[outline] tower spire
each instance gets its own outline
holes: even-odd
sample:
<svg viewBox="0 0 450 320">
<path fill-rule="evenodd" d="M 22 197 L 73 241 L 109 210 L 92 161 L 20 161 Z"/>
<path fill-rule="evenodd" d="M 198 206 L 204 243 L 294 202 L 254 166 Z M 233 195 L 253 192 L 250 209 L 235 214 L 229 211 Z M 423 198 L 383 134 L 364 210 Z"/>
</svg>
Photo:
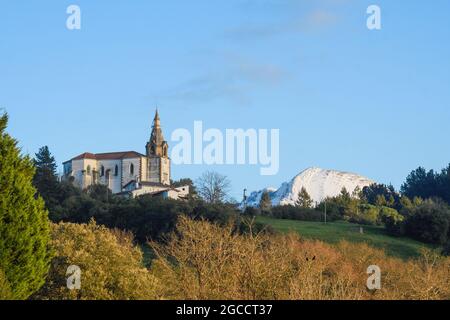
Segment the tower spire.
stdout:
<svg viewBox="0 0 450 320">
<path fill-rule="evenodd" d="M 158 107 L 156 107 L 156 110 L 154 120 L 153 122 L 154 128 L 159 128 L 160 126 L 160 119 L 158 109 Z"/>
<path fill-rule="evenodd" d="M 168 148 L 167 143 L 164 138 L 161 126 L 159 114 L 158 109 L 156 109 L 150 139 L 146 147 L 147 152 L 147 156 L 167 157 L 167 150 Z"/>
</svg>

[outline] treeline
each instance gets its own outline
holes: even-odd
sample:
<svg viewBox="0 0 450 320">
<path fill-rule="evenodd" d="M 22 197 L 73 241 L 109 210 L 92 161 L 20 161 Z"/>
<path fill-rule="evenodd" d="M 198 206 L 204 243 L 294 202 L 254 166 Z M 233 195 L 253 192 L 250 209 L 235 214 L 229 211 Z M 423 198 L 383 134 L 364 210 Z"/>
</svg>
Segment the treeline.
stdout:
<svg viewBox="0 0 450 320">
<path fill-rule="evenodd" d="M 434 299 L 450 299 L 450 259 L 438 255 L 434 252 L 425 252 L 421 259 L 406 262 L 386 256 L 383 252 L 362 244 L 343 243 L 333 246 L 317 242 L 299 240 L 298 235 L 270 235 L 266 232 L 260 233 L 251 222 L 244 221 L 234 206 L 213 202 L 208 204 L 194 197 L 185 203 L 147 197 L 132 199 L 115 198 L 106 188 L 95 186 L 82 191 L 66 183 L 60 183 L 54 174 L 54 160 L 46 148 L 42 148 L 35 160 L 22 155 L 16 140 L 6 133 L 7 115 L 0 117 L 0 299 L 225 299 Z M 366 286 L 367 268 L 371 263 L 381 267 L 385 275 L 382 289 L 376 292 L 368 291 Z M 142 248 L 135 242 L 133 232 L 139 234 L 141 242 L 153 238 L 150 243 L 155 253 L 155 258 L 149 269 L 144 265 Z M 82 274 L 81 286 L 72 291 L 68 287 L 68 272 L 70 266 L 78 266 Z M 93 219 L 100 220 L 111 228 L 96 223 Z M 428 205 L 426 200 L 416 206 Z M 179 215 L 176 224 L 172 219 Z M 53 183 L 54 189 L 46 188 Z M 190 218 L 180 215 L 189 214 Z M 69 221 L 90 223 L 73 223 Z"/>
<path fill-rule="evenodd" d="M 389 233 L 396 236 L 407 236 L 420 241 L 444 247 L 444 253 L 450 254 L 450 165 L 439 173 L 429 172 L 422 168 L 412 171 L 401 188 L 401 192 L 397 192 L 392 185 L 374 184 L 361 190 L 357 189 L 351 194 L 344 188 L 338 196 L 325 199 L 321 203 L 314 205 L 308 193 L 304 188 L 299 192 L 297 201 L 295 205 L 279 206 L 272 207 L 270 198 L 267 192 L 262 195 L 259 208 L 248 208 L 246 213 L 255 215 L 260 214 L 282 219 L 288 219 L 310 221 L 329 221 L 344 220 L 354 223 L 370 225 L 384 225 Z"/>
<path fill-rule="evenodd" d="M 54 158 L 47 147 L 42 147 L 36 155 L 34 161 L 36 171 L 33 181 L 39 194 L 44 200 L 48 208 L 50 220 L 56 222 L 88 223 L 92 220 L 109 228 L 117 228 L 121 230 L 132 232 L 137 242 L 144 243 L 149 240 L 161 240 L 167 234 L 173 231 L 180 215 L 184 215 L 194 219 L 203 219 L 224 225 L 232 221 L 237 231 L 244 232 L 247 228 L 236 205 L 222 201 L 223 197 L 214 196 L 212 201 L 207 202 L 198 196 L 193 181 L 189 179 L 183 179 L 171 182 L 173 186 L 190 185 L 190 193 L 188 201 L 179 201 L 146 195 L 135 198 L 130 198 L 113 195 L 107 187 L 102 185 L 93 185 L 84 190 L 75 186 L 69 181 L 59 181 L 56 172 L 56 163 Z M 214 173 L 207 172 L 208 178 L 224 181 L 224 177 Z M 263 225 L 257 223 L 256 228 L 263 229 Z M 206 192 L 204 186 L 199 192 Z"/>
<path fill-rule="evenodd" d="M 450 204 L 450 163 L 446 168 L 442 169 L 440 173 L 433 170 L 427 171 L 425 168 L 421 167 L 411 172 L 406 179 L 406 182 L 401 187 L 401 194 L 402 194 L 410 198 L 419 197 L 423 199 L 434 198 L 440 198 L 448 204 Z"/>
<path fill-rule="evenodd" d="M 78 299 L 88 298 L 97 299 L 138 299 L 155 297 L 149 294 L 156 278 L 144 267 L 140 245 L 150 240 L 154 243 L 165 243 L 166 236 L 173 233 L 180 216 L 187 216 L 193 220 L 211 221 L 217 224 L 230 227 L 235 235 L 257 232 L 262 226 L 255 225 L 240 215 L 235 205 L 222 202 L 226 194 L 224 188 L 218 190 L 215 182 L 210 204 L 195 196 L 195 190 L 188 201 L 176 201 L 148 196 L 131 199 L 114 196 L 105 186 L 95 185 L 81 191 L 70 182 L 60 182 L 56 173 L 56 162 L 47 147 L 41 148 L 34 159 L 22 155 L 17 141 L 6 132 L 8 117 L 0 114 L 0 299 L 63 299 L 68 297 Z M 84 271 L 83 292 L 67 290 L 66 268 L 71 265 L 82 267 Z M 208 177 L 226 187 L 226 179 L 222 176 L 210 173 Z M 174 183 L 184 185 L 193 181 L 185 179 Z M 202 188 L 199 192 L 208 192 L 208 188 Z"/>
</svg>

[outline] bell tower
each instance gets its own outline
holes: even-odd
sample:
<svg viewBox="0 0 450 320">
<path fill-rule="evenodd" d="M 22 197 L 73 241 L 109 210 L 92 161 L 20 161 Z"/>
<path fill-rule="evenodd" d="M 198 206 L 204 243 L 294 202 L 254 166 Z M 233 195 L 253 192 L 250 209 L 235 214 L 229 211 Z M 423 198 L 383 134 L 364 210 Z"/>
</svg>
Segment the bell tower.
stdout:
<svg viewBox="0 0 450 320">
<path fill-rule="evenodd" d="M 146 145 L 146 154 L 148 161 L 147 181 L 157 183 L 165 185 L 170 185 L 170 159 L 168 156 L 168 144 L 165 140 L 162 132 L 161 123 L 158 111 L 157 109 L 155 115 L 153 122 L 152 130 L 149 142 Z"/>
</svg>

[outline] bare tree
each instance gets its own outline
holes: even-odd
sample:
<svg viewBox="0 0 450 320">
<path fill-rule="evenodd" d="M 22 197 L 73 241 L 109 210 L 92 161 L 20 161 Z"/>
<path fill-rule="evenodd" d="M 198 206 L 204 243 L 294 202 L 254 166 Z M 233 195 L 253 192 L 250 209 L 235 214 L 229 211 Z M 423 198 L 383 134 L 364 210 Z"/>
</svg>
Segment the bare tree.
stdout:
<svg viewBox="0 0 450 320">
<path fill-rule="evenodd" d="M 196 185 L 198 194 L 208 203 L 219 203 L 223 202 L 228 198 L 228 194 L 230 190 L 231 183 L 227 177 L 216 172 L 211 171 L 207 171 L 198 179 Z"/>
</svg>

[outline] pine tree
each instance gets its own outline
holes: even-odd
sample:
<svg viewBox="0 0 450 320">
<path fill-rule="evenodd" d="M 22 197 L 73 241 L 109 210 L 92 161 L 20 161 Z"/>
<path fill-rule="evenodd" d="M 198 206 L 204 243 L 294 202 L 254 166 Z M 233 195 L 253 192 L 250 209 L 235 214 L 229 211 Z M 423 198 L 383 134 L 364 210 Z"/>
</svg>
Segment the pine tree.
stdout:
<svg viewBox="0 0 450 320">
<path fill-rule="evenodd" d="M 15 140 L 5 132 L 8 120 L 7 114 L 0 116 L 0 269 L 4 272 L 6 280 L 9 285 L 13 299 L 26 299 L 43 285 L 48 270 L 51 257 L 49 247 L 50 233 L 48 215 L 42 199 L 36 196 L 36 190 L 32 184 L 34 173 L 34 167 L 31 159 L 27 156 L 22 156 Z"/>
<path fill-rule="evenodd" d="M 383 206 L 387 206 L 388 204 L 388 203 L 385 197 L 383 196 L 385 195 L 378 195 L 376 198 L 376 203 L 375 201 L 376 206 L 382 207 Z"/>
<path fill-rule="evenodd" d="M 54 207 L 58 204 L 59 185 L 58 178 L 56 173 L 57 167 L 56 162 L 54 158 L 51 154 L 48 147 L 44 146 L 45 147 L 40 148 L 33 162 L 35 166 L 36 170 L 33 180 L 34 185 L 45 202 L 50 212 L 53 212 Z"/>
<path fill-rule="evenodd" d="M 300 208 L 306 208 L 308 209 L 312 207 L 313 205 L 313 201 L 307 191 L 303 186 L 301 190 L 298 194 L 298 198 L 296 202 L 296 206 Z"/>
<path fill-rule="evenodd" d="M 271 209 L 272 205 L 270 196 L 268 192 L 266 191 L 264 191 L 261 197 L 260 203 L 259 206 L 262 213 L 267 213 L 271 211 Z"/>
</svg>

